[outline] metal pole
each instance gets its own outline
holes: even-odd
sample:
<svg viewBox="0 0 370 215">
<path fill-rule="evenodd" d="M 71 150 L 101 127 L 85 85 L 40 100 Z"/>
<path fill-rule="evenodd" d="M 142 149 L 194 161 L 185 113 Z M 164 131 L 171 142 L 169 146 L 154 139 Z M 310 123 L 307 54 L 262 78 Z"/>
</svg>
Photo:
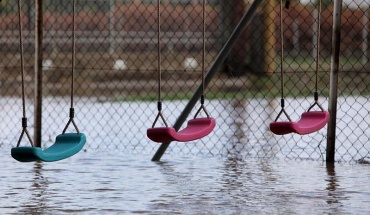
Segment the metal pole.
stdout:
<svg viewBox="0 0 370 215">
<path fill-rule="evenodd" d="M 35 73 L 35 101 L 34 130 L 34 146 L 41 147 L 41 140 L 42 118 L 42 67 L 43 53 L 42 49 L 43 29 L 43 15 L 42 0 L 35 0 L 35 8 L 36 12 L 35 17 L 36 21 L 35 22 L 35 67 L 34 65 Z"/>
<path fill-rule="evenodd" d="M 329 109 L 330 115 L 330 119 L 328 125 L 327 147 L 326 154 L 326 162 L 335 162 L 335 151 L 336 129 L 337 103 L 338 85 L 339 58 L 340 51 L 341 23 L 342 0 L 334 0 L 333 23 L 332 46 L 331 64 L 330 81 Z"/>
<path fill-rule="evenodd" d="M 219 69 L 234 45 L 237 40 L 243 32 L 249 22 L 252 18 L 255 12 L 260 4 L 263 0 L 254 0 L 250 7 L 234 30 L 218 55 L 215 60 L 213 64 L 205 77 L 204 87 L 207 87 L 214 75 Z M 202 87 L 200 85 L 182 112 L 173 126 L 175 130 L 178 130 L 184 122 L 200 97 L 202 93 Z M 159 161 L 162 156 L 166 150 L 170 143 L 162 143 L 153 157 L 151 161 Z"/>
</svg>

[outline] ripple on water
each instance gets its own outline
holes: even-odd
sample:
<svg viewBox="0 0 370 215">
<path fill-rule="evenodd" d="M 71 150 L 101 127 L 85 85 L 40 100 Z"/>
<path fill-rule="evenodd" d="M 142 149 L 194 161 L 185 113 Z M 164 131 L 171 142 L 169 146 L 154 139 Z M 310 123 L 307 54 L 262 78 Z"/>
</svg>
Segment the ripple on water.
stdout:
<svg viewBox="0 0 370 215">
<path fill-rule="evenodd" d="M 85 152 L 63 161 L 52 163 L 18 163 L 9 156 L 4 156 L 0 158 L 3 165 L 0 182 L 1 198 L 0 206 L 2 213 L 11 214 L 66 214 L 73 213 L 82 214 L 109 213 L 114 214 L 127 213 L 172 214 L 310 214 L 332 213 L 341 214 L 365 214 L 370 211 L 368 207 L 370 196 L 370 191 L 368 183 L 370 165 L 360 165 L 338 164 L 334 167 L 328 167 L 324 164 L 310 161 L 297 161 L 261 160 L 256 159 L 246 160 L 232 158 L 168 157 L 163 162 L 150 162 L 150 156 L 142 155 L 137 155 Z"/>
</svg>

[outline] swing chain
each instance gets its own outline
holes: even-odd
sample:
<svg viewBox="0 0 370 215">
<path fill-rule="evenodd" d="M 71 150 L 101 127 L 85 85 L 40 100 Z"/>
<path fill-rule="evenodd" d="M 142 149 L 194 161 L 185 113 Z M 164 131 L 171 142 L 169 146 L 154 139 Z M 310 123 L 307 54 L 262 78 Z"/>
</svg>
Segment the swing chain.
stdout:
<svg viewBox="0 0 370 215">
<path fill-rule="evenodd" d="M 157 105 L 158 113 L 152 125 L 152 128 L 154 128 L 159 118 L 160 117 L 165 125 L 167 128 L 168 126 L 168 125 L 163 115 L 162 114 L 162 103 L 161 88 L 162 82 L 161 84 L 162 79 L 161 72 L 162 74 L 161 61 L 161 17 L 161 13 L 160 0 L 158 0 L 157 3 L 157 39 L 158 43 L 157 50 L 157 59 L 158 79 L 158 100 Z"/>
<path fill-rule="evenodd" d="M 17 144 L 18 148 L 20 144 L 24 134 L 25 133 L 32 147 L 34 146 L 32 139 L 27 129 L 27 120 L 26 113 L 25 96 L 24 77 L 24 53 L 23 48 L 24 50 L 23 38 L 22 21 L 21 10 L 22 12 L 21 4 L 21 0 L 18 0 L 18 20 L 19 40 L 21 63 L 21 73 L 22 81 L 21 79 L 22 95 L 22 108 L 23 112 L 22 123 L 22 131 Z"/>
<path fill-rule="evenodd" d="M 198 109 L 194 117 L 194 119 L 198 116 L 201 110 L 203 110 L 208 118 L 210 118 L 209 114 L 206 109 L 204 105 L 205 98 L 204 94 L 205 88 L 205 76 L 204 78 L 205 70 L 205 50 L 206 52 L 205 42 L 206 20 L 206 4 L 205 0 L 203 0 L 202 3 L 202 44 L 202 70 L 201 74 L 202 84 L 202 94 L 200 98 L 201 107 Z"/>
<path fill-rule="evenodd" d="M 317 37 L 316 56 L 316 62 L 315 81 L 315 85 L 314 100 L 314 104 L 313 104 L 309 107 L 308 112 L 316 105 L 320 108 L 321 111 L 325 111 L 323 107 L 318 103 L 318 96 L 319 96 L 317 91 L 318 85 L 318 76 L 319 70 L 320 52 L 320 40 L 321 22 L 321 14 L 322 8 L 321 10 L 322 4 L 322 0 L 319 0 L 317 22 Z"/>
<path fill-rule="evenodd" d="M 75 111 L 74 110 L 74 78 L 76 67 L 75 63 L 76 59 L 76 20 L 75 22 L 76 16 L 76 0 L 73 0 L 72 5 L 73 12 L 72 19 L 72 34 L 73 32 L 72 41 L 72 63 L 71 78 L 71 82 L 70 103 L 71 101 L 69 115 L 69 120 L 63 130 L 62 134 L 65 134 L 66 131 L 71 122 L 72 123 L 77 132 L 77 134 L 80 134 L 80 132 L 74 120 Z"/>
</svg>

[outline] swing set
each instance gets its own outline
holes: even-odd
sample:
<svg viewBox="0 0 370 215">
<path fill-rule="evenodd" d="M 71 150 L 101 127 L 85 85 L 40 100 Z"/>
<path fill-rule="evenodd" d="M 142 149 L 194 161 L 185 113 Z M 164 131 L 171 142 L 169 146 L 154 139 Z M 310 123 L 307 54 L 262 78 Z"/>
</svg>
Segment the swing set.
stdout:
<svg viewBox="0 0 370 215">
<path fill-rule="evenodd" d="M 159 161 L 171 141 L 188 142 L 202 138 L 210 134 L 216 126 L 216 120 L 210 116 L 206 109 L 204 104 L 205 100 L 204 92 L 206 87 L 218 69 L 219 69 L 234 45 L 237 38 L 240 37 L 245 27 L 250 21 L 262 0 L 255 0 L 232 33 L 220 52 L 206 75 L 205 74 L 205 0 L 202 1 L 202 20 L 203 18 L 202 55 L 201 84 L 175 123 L 173 127 L 169 127 L 162 113 L 162 97 L 161 92 L 162 80 L 161 75 L 162 71 L 161 64 L 161 15 L 160 0 L 157 0 L 157 12 L 158 26 L 157 30 L 158 50 L 157 64 L 158 70 L 158 91 L 157 114 L 151 128 L 147 129 L 147 137 L 153 141 L 162 144 L 152 159 L 152 161 Z M 69 120 L 66 125 L 61 134 L 57 136 L 54 144 L 44 150 L 39 147 L 34 147 L 32 140 L 27 129 L 27 122 L 25 101 L 24 76 L 24 63 L 21 9 L 21 0 L 18 0 L 20 45 L 22 88 L 22 106 L 23 110 L 22 125 L 22 132 L 20 136 L 16 147 L 11 149 L 11 154 L 14 159 L 21 162 L 41 161 L 50 162 L 65 159 L 74 155 L 82 149 L 86 142 L 86 136 L 80 132 L 74 120 L 74 109 L 73 105 L 74 91 L 74 82 L 76 47 L 75 41 L 76 37 L 75 32 L 75 10 L 76 6 L 75 0 L 73 0 L 73 24 L 72 53 L 71 88 L 71 103 L 69 116 Z M 281 73 L 281 110 L 276 118 L 274 122 L 270 123 L 269 128 L 274 134 L 281 135 L 292 133 L 296 133 L 302 135 L 312 133 L 319 130 L 325 126 L 329 119 L 329 113 L 322 108 L 318 101 L 318 92 L 319 50 L 321 1 L 319 2 L 318 33 L 316 67 L 316 78 L 314 98 L 314 103 L 301 115 L 301 119 L 297 122 L 293 122 L 285 110 L 284 93 L 284 74 L 283 61 L 284 51 L 283 32 L 283 0 L 280 0 L 280 15 L 281 57 L 280 71 Z M 200 107 L 197 111 L 193 119 L 189 120 L 186 127 L 180 131 L 181 126 L 194 106 L 198 99 L 200 99 Z M 30 143 L 31 147 L 27 146 L 19 146 L 24 135 L 26 135 Z M 72 123 L 77 133 L 66 133 L 67 128 Z M 156 127 L 159 117 L 163 121 L 164 127 Z M 278 121 L 283 113 L 289 121 Z M 199 117 L 201 110 L 205 113 L 207 117 Z M 315 111 L 311 110 L 317 105 L 320 111 Z M 289 8 L 289 0 L 286 0 L 285 7 Z"/>
<path fill-rule="evenodd" d="M 72 52 L 71 88 L 71 104 L 69 114 L 69 119 L 62 133 L 57 136 L 54 144 L 44 150 L 39 147 L 35 147 L 27 129 L 27 123 L 25 99 L 24 74 L 24 60 L 23 41 L 21 9 L 21 0 L 18 0 L 18 9 L 20 44 L 21 68 L 22 100 L 23 117 L 22 120 L 22 131 L 18 141 L 17 146 L 11 149 L 11 156 L 16 160 L 22 162 L 42 161 L 49 162 L 58 161 L 72 156 L 79 152 L 82 149 L 86 142 L 86 136 L 80 132 L 74 120 L 74 109 L 73 105 L 74 91 L 75 54 L 76 56 L 75 45 L 76 47 L 75 40 L 76 39 L 75 32 L 75 0 L 73 0 L 73 30 L 72 45 L 73 43 Z M 25 133 L 31 146 L 19 146 Z M 66 133 L 68 126 L 72 123 L 77 133 Z"/>
</svg>

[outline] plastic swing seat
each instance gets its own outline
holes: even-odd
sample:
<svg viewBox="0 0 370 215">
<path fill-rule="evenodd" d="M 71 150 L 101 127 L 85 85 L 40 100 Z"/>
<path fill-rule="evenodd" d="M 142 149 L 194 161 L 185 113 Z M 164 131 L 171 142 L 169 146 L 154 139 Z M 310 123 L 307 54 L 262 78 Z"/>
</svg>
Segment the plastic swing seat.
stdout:
<svg viewBox="0 0 370 215">
<path fill-rule="evenodd" d="M 208 135 L 214 128 L 216 124 L 215 118 L 196 118 L 188 121 L 187 127 L 182 130 L 178 132 L 172 127 L 159 127 L 147 129 L 147 134 L 148 138 L 155 142 L 161 143 L 166 142 L 177 141 L 182 142 L 186 142 L 198 139 Z"/>
<path fill-rule="evenodd" d="M 296 133 L 302 135 L 311 133 L 315 132 L 319 130 L 325 126 L 329 120 L 330 116 L 329 112 L 325 111 L 309 111 L 303 113 L 299 121 L 295 122 L 274 122 L 270 123 L 270 129 L 274 134 L 278 135 L 282 135 L 290 133 Z"/>
<path fill-rule="evenodd" d="M 43 150 L 39 147 L 24 146 L 12 148 L 11 151 L 11 156 L 18 161 L 23 162 L 30 162 L 38 160 L 48 162 L 58 161 L 72 156 L 79 152 L 82 149 L 86 142 L 86 136 L 82 133 L 64 133 L 66 134 L 61 134 L 56 137 L 55 143 L 48 148 Z"/>
</svg>

